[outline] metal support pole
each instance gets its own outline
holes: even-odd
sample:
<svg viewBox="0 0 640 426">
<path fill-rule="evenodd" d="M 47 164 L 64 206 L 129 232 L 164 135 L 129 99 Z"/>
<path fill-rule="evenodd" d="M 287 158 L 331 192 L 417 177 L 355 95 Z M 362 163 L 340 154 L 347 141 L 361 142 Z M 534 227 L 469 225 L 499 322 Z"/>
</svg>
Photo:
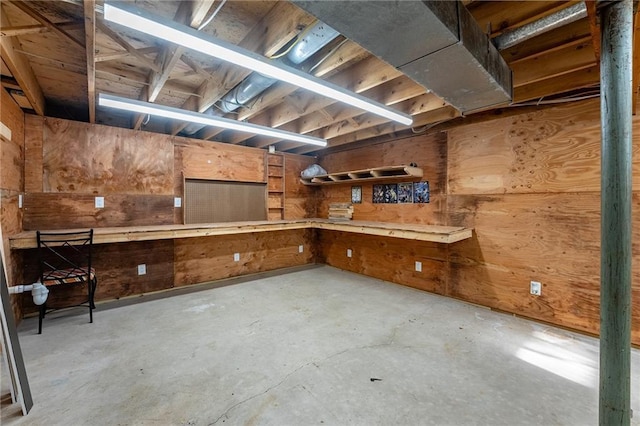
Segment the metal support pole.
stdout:
<svg viewBox="0 0 640 426">
<path fill-rule="evenodd" d="M 631 207 L 632 185 L 632 74 L 632 57 L 633 7 L 632 0 L 624 0 L 604 4 L 600 10 L 601 24 L 601 125 L 602 129 L 601 218 L 601 275 L 600 370 L 599 425 L 629 425 L 631 417 L 630 402 L 630 349 L 631 327 L 631 244 L 632 224 Z"/>
</svg>

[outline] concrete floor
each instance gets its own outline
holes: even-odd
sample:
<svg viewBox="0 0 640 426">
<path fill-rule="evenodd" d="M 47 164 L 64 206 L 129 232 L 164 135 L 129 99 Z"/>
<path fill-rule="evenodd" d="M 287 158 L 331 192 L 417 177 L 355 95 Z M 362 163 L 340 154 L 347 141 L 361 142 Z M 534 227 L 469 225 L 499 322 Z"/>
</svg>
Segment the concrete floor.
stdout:
<svg viewBox="0 0 640 426">
<path fill-rule="evenodd" d="M 37 336 L 37 319 L 24 320 L 20 327 L 20 337 L 35 404 L 31 413 L 23 418 L 15 405 L 2 408 L 2 425 L 237 425 L 432 425 L 597 425 L 598 340 L 438 296 L 323 266 L 317 268 L 111 309 L 101 305 L 91 325 L 84 310 L 80 316 L 61 312 L 46 319 L 42 336 Z M 640 414 L 638 396 L 640 353 L 633 350 L 633 409 Z M 4 370 L 3 395 L 6 401 L 7 382 Z"/>
</svg>

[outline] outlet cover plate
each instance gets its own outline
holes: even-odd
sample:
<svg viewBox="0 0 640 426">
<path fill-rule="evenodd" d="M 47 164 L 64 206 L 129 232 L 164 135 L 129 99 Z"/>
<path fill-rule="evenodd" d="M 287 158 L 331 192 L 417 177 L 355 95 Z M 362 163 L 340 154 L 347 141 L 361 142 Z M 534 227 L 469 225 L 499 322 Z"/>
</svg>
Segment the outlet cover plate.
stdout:
<svg viewBox="0 0 640 426">
<path fill-rule="evenodd" d="M 534 295 L 540 296 L 542 287 L 541 283 L 536 281 L 531 281 L 530 284 L 530 292 L 533 296 Z"/>
<path fill-rule="evenodd" d="M 420 261 L 415 261 L 415 271 L 420 272 L 422 272 L 422 262 Z"/>
<path fill-rule="evenodd" d="M 303 245 L 299 245 L 298 249 L 299 253 L 303 253 L 304 249 L 304 246 Z"/>
<path fill-rule="evenodd" d="M 146 264 L 139 264 L 137 267 L 138 275 L 145 275 L 146 273 Z"/>
<path fill-rule="evenodd" d="M 234 253 L 234 260 L 235 262 L 239 262 L 240 260 L 240 254 L 238 253 Z"/>
<path fill-rule="evenodd" d="M 352 257 L 352 251 L 351 249 L 347 249 L 347 257 L 350 258 Z"/>
<path fill-rule="evenodd" d="M 95 197 L 95 208 L 104 208 L 104 197 Z"/>
</svg>

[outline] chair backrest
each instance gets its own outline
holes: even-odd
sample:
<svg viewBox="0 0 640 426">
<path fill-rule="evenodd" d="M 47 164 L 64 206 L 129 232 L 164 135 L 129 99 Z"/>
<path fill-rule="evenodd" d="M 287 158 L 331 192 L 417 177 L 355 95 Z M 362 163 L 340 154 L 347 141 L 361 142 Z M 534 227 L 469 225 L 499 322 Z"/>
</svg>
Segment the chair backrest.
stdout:
<svg viewBox="0 0 640 426">
<path fill-rule="evenodd" d="M 64 271 L 70 276 L 76 276 L 81 274 L 89 276 L 91 269 L 91 250 L 93 242 L 93 228 L 85 231 L 67 232 L 45 232 L 37 231 L 37 237 L 39 264 L 39 272 L 40 278 L 43 283 L 48 279 L 53 278 L 61 278 L 59 272 Z"/>
</svg>

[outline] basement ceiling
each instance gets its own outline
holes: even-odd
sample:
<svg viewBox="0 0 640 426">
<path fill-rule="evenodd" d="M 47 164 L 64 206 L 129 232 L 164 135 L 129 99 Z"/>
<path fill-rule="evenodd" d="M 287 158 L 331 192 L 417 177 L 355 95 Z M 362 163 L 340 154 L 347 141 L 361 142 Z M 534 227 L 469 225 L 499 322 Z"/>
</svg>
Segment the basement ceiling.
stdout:
<svg viewBox="0 0 640 426">
<path fill-rule="evenodd" d="M 446 102 L 449 97 L 417 78 L 423 70 L 406 71 L 406 67 L 392 65 L 375 56 L 378 47 L 360 39 L 361 45 L 340 34 L 299 64 L 301 70 L 411 115 L 414 121 L 411 128 L 285 83 L 275 83 L 232 112 L 221 111 L 222 98 L 249 75 L 250 71 L 105 21 L 102 15 L 103 2 L 90 0 L 42 1 L 1 0 L 2 85 L 25 111 L 37 114 L 262 148 L 273 145 L 280 151 L 307 154 L 323 148 L 288 141 L 208 127 L 200 128 L 176 121 L 121 112 L 96 106 L 97 94 L 106 93 L 199 112 L 210 110 L 216 115 L 327 139 L 330 148 L 365 140 L 419 132 L 461 116 L 460 108 Z M 532 37 L 519 38 L 513 46 L 497 51 L 512 71 L 512 101 L 486 107 L 479 110 L 555 102 L 598 95 L 599 89 L 599 28 L 594 2 L 587 2 L 578 18 Z M 278 56 L 304 36 L 318 20 L 294 3 L 283 1 L 253 1 L 217 0 L 169 1 L 126 1 L 141 10 L 171 19 L 267 57 Z M 539 21 L 580 3 L 560 1 L 477 1 L 460 2 L 480 30 L 495 44 L 499 38 L 523 28 L 530 33 Z M 411 40 L 410 25 L 402 25 L 390 15 L 385 37 Z M 441 76 L 453 71 L 445 58 L 436 67 Z M 331 22 L 331 13 L 322 16 L 325 24 L 345 29 L 345 22 Z M 638 66 L 634 67 L 634 89 L 638 88 Z"/>
</svg>

